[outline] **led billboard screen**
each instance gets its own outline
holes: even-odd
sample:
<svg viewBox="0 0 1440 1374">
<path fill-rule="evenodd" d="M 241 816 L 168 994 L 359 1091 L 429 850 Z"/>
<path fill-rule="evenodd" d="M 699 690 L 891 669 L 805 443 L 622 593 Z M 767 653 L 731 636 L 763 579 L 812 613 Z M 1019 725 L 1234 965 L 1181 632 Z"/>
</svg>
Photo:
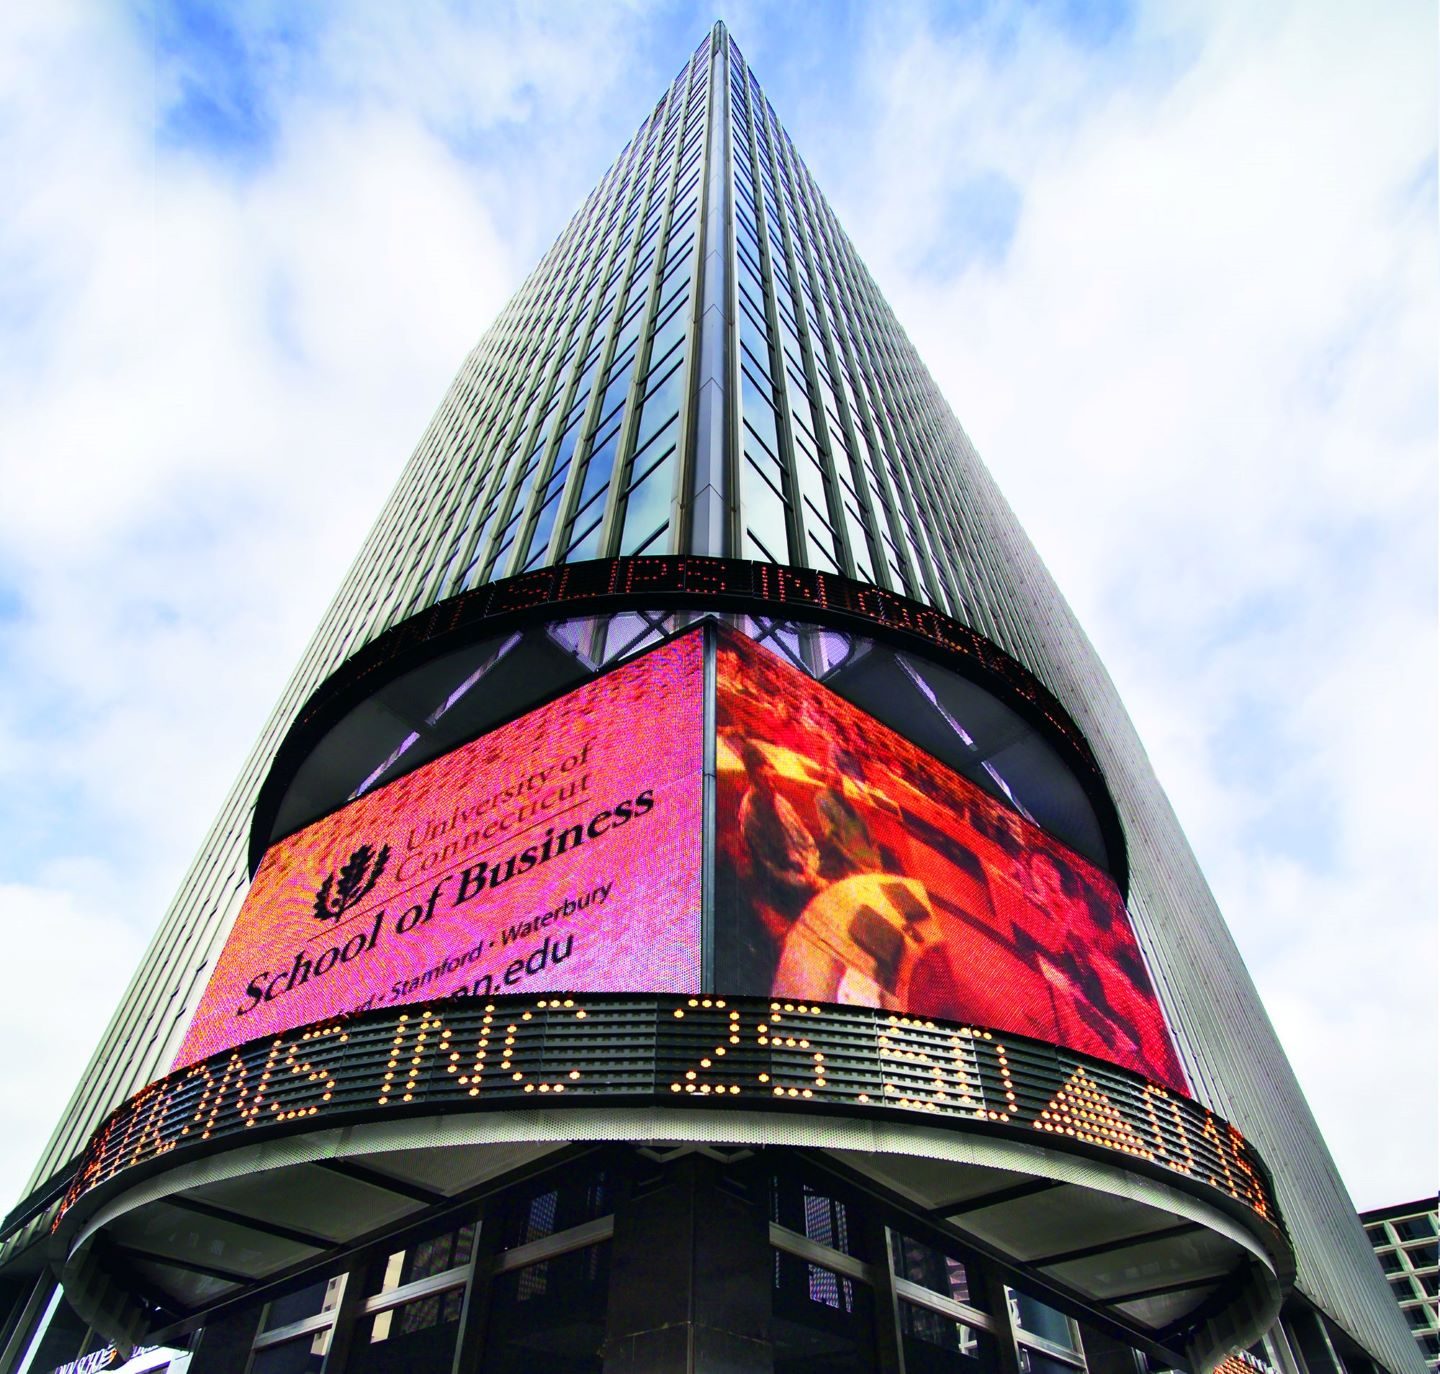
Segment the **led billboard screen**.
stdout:
<svg viewBox="0 0 1440 1374">
<path fill-rule="evenodd" d="M 972 1023 L 1035 1037 L 1114 1062 L 1183 1092 L 1188 1087 L 1119 892 L 1106 874 L 873 718 L 772 654 L 728 633 L 720 640 L 717 684 L 716 985 L 736 993 L 854 1004 Z"/>
<path fill-rule="evenodd" d="M 692 631 L 361 798 L 270 847 L 261 863 L 175 1062 L 186 1065 L 247 1040 L 343 1013 L 466 994 L 699 990 L 703 681 L 702 635 Z"/>
</svg>

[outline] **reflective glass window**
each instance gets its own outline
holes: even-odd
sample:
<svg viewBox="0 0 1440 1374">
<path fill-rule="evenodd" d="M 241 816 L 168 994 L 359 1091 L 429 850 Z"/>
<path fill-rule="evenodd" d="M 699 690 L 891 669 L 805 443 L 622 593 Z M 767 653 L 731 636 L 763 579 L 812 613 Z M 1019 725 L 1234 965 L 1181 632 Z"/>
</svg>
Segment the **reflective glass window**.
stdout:
<svg viewBox="0 0 1440 1374">
<path fill-rule="evenodd" d="M 261 1329 L 270 1331 L 334 1309 L 338 1304 L 344 1283 L 344 1275 L 338 1275 L 327 1279 L 321 1279 L 295 1292 L 271 1301 L 267 1306 Z"/>
<path fill-rule="evenodd" d="M 1032 1297 L 1007 1289 L 1012 1311 L 1016 1324 L 1021 1330 L 1061 1347 L 1075 1350 L 1076 1342 L 1073 1324 L 1064 1314 Z"/>
<path fill-rule="evenodd" d="M 993 1367 L 993 1361 L 985 1358 L 988 1354 L 983 1333 L 945 1314 L 901 1300 L 898 1306 L 899 1327 L 903 1346 L 906 1374 L 959 1374 Z"/>
<path fill-rule="evenodd" d="M 347 1366 L 348 1374 L 449 1374 L 464 1303 L 464 1285 L 439 1293 L 421 1297 L 374 1314 L 363 1326 Z"/>
<path fill-rule="evenodd" d="M 604 1243 L 569 1252 L 531 1266 L 499 1275 L 494 1281 L 481 1374 L 599 1374 L 604 1364 L 599 1353 L 605 1334 L 605 1316 L 609 1287 L 609 1243 Z"/>
<path fill-rule="evenodd" d="M 964 1262 L 936 1248 L 899 1233 L 891 1233 L 891 1254 L 893 1271 L 897 1276 L 944 1297 L 973 1306 L 980 1306 L 977 1293 L 972 1290 L 969 1272 Z"/>
<path fill-rule="evenodd" d="M 322 1330 L 262 1348 L 254 1352 L 250 1368 L 251 1374 L 320 1374 L 328 1351 L 333 1328 L 327 1327 Z"/>
<path fill-rule="evenodd" d="M 851 1278 L 778 1249 L 774 1254 L 771 1332 L 775 1374 L 869 1374 L 874 1368 L 873 1298 L 867 1286 Z"/>
</svg>

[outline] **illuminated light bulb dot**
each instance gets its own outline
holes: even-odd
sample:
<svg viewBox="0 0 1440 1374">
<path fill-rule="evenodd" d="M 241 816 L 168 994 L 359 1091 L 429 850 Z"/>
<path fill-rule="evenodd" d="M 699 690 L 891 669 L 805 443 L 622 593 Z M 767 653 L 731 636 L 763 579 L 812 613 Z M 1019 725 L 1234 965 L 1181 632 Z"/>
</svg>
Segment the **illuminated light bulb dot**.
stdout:
<svg viewBox="0 0 1440 1374">
<path fill-rule="evenodd" d="M 708 1058 L 702 1058 L 699 1065 L 704 1068 L 710 1068 L 712 1065 L 712 1061 Z"/>
<path fill-rule="evenodd" d="M 812 1090 L 807 1088 L 803 1090 L 801 1095 L 806 1098 L 810 1098 L 813 1094 L 812 1095 Z"/>
<path fill-rule="evenodd" d="M 823 1053 L 818 1051 L 813 1054 L 813 1059 L 817 1062 L 823 1062 L 824 1057 Z"/>
<path fill-rule="evenodd" d="M 684 1015 L 684 1010 L 680 1008 L 676 1008 L 673 1013 L 674 1017 L 677 1019 L 683 1019 Z"/>
<path fill-rule="evenodd" d="M 461 1075 L 458 1080 L 461 1086 L 466 1086 L 470 1080 L 468 1075 Z"/>
<path fill-rule="evenodd" d="M 581 1075 L 579 1069 L 571 1069 L 568 1076 L 572 1080 L 577 1080 Z"/>
<path fill-rule="evenodd" d="M 767 1073 L 760 1073 L 757 1080 L 763 1083 L 769 1081 L 770 1077 Z"/>
<path fill-rule="evenodd" d="M 768 1023 L 764 1022 L 757 1024 L 756 1029 L 759 1034 L 764 1034 L 768 1033 L 769 1029 Z"/>
<path fill-rule="evenodd" d="M 734 1044 L 740 1044 L 740 1036 L 730 1036 L 729 1039 L 729 1043 Z"/>
<path fill-rule="evenodd" d="M 585 1019 L 588 1015 L 587 1011 L 583 1009 L 577 1009 L 576 1014 L 576 1019 Z"/>
<path fill-rule="evenodd" d="M 525 1090 L 527 1093 L 532 1092 L 536 1089 L 534 1084 L 527 1083 L 525 1086 Z"/>
<path fill-rule="evenodd" d="M 816 1087 L 826 1087 L 826 1080 L 822 1077 L 817 1077 L 816 1082 Z"/>
<path fill-rule="evenodd" d="M 490 1025 L 493 1021 L 493 1016 L 486 1014 L 482 1019 L 482 1025 Z"/>
<path fill-rule="evenodd" d="M 550 1091 L 550 1085 L 546 1083 L 539 1084 L 539 1089 L 542 1093 Z"/>
<path fill-rule="evenodd" d="M 787 1037 L 783 1043 L 788 1047 L 795 1048 L 797 1043 L 794 1037 Z"/>
<path fill-rule="evenodd" d="M 758 1038 L 758 1044 L 762 1046 L 766 1046 L 770 1043 L 768 1037 L 761 1035 Z"/>
<path fill-rule="evenodd" d="M 570 997 L 563 1000 L 563 1007 L 570 1008 L 574 1006 L 574 1001 Z"/>
<path fill-rule="evenodd" d="M 512 1074 L 512 1081 L 521 1081 L 523 1078 L 523 1072 L 517 1071 Z"/>
<path fill-rule="evenodd" d="M 384 1105 L 388 1103 L 388 1097 L 382 1094 L 377 1100 L 380 1105 Z"/>
<path fill-rule="evenodd" d="M 480 1090 L 478 1087 L 470 1087 L 468 1095 L 473 1096 L 477 1096 Z"/>
<path fill-rule="evenodd" d="M 726 1001 L 722 998 L 716 998 L 714 1004 L 717 1009 L 724 1009 L 727 1005 Z"/>
<path fill-rule="evenodd" d="M 553 1084 L 553 1091 L 557 1093 L 563 1093 L 565 1090 L 565 1085 L 562 1083 Z"/>
<path fill-rule="evenodd" d="M 684 1090 L 688 1093 L 694 1093 L 696 1090 L 694 1083 L 687 1083 Z"/>
<path fill-rule="evenodd" d="M 694 1008 L 699 1005 L 698 999 L 692 997 L 688 999 L 687 1004 L 689 1007 Z"/>
<path fill-rule="evenodd" d="M 718 1056 L 724 1056 L 727 1052 L 725 1046 L 716 1046 L 713 1053 Z"/>
<path fill-rule="evenodd" d="M 693 1080 L 698 1076 L 694 1070 L 686 1071 L 685 1077 L 689 1080 Z"/>
<path fill-rule="evenodd" d="M 328 1091 L 322 1094 L 322 1101 L 329 1101 L 332 1097 L 332 1093 Z"/>
<path fill-rule="evenodd" d="M 706 1084 L 700 1086 L 701 1095 L 710 1093 L 712 1085 Z"/>
<path fill-rule="evenodd" d="M 786 1090 L 788 1095 L 792 1097 L 798 1096 L 798 1090 L 792 1087 Z"/>
<path fill-rule="evenodd" d="M 388 1082 L 392 1080 L 394 1076 L 393 1072 L 388 1070 L 384 1075 L 384 1081 Z"/>
<path fill-rule="evenodd" d="M 777 1085 L 773 1090 L 774 1095 L 781 1097 L 785 1096 L 785 1090 L 781 1087 Z"/>
<path fill-rule="evenodd" d="M 868 1093 L 860 1093 L 857 1099 L 861 1102 L 868 1102 L 870 1099 Z"/>
<path fill-rule="evenodd" d="M 546 1009 L 549 1005 L 548 1001 L 542 999 L 537 1002 L 537 1008 L 542 1009 Z"/>
</svg>

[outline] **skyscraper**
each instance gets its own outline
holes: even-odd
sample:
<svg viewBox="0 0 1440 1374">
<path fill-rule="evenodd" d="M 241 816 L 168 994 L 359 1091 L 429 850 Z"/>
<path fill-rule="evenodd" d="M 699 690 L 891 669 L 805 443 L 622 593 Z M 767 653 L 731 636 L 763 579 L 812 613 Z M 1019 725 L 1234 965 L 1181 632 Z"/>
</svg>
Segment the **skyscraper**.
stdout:
<svg viewBox="0 0 1440 1374">
<path fill-rule="evenodd" d="M 460 370 L 218 817 L 6 1231 L 11 1367 L 49 1370 L 109 1337 L 196 1339 L 195 1368 L 597 1368 L 1056 1368 L 1206 1365 L 1240 1346 L 1279 1369 L 1414 1368 L 1414 1354 L 1275 1037 L 1108 677 L 824 201 L 731 39 L 717 27 Z M 63 1299 L 40 1271 L 46 1246 L 63 1273 Z"/>
<path fill-rule="evenodd" d="M 1436 1307 L 1440 1291 L 1440 1226 L 1435 1199 L 1426 1198 L 1361 1213 L 1361 1220 L 1374 1248 L 1390 1288 L 1430 1370 L 1440 1369 L 1440 1307 Z"/>
</svg>

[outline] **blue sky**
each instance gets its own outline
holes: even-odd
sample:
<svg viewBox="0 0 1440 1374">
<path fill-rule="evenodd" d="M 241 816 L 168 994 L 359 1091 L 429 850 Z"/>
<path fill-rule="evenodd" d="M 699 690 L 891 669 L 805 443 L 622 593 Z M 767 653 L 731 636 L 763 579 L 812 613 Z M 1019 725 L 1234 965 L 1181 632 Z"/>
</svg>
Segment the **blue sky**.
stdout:
<svg viewBox="0 0 1440 1374">
<path fill-rule="evenodd" d="M 0 151 L 12 192 L 0 232 L 0 793 L 0 893 L 34 969 L 0 1014 L 35 1050 L 12 1098 L 0 1159 L 15 1194 L 113 1004 L 117 969 L 132 967 L 306 638 L 463 355 L 630 135 L 718 13 L 731 27 L 809 165 L 1110 666 L 1220 900 L 1359 1206 L 1418 1196 L 1435 1188 L 1436 81 L 1433 16 L 1423 3 L 892 4 L 636 4 L 12 5 L 0 19 Z M 1357 1082 L 1388 1107 L 1379 1120 L 1353 1110 Z"/>
</svg>

